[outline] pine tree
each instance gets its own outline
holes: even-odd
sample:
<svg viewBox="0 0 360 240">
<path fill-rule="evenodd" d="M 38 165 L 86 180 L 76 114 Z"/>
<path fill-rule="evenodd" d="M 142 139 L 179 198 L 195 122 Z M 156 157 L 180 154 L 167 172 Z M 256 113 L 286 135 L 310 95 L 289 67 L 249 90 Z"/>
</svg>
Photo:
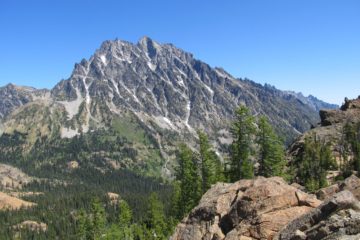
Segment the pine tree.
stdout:
<svg viewBox="0 0 360 240">
<path fill-rule="evenodd" d="M 258 124 L 257 141 L 259 148 L 259 159 L 258 161 L 259 165 L 258 174 L 266 177 L 275 176 L 285 176 L 285 169 L 286 163 L 284 149 L 282 144 L 279 138 L 275 133 L 272 127 L 265 116 L 259 118 Z"/>
<path fill-rule="evenodd" d="M 230 181 L 236 181 L 240 179 L 253 178 L 254 174 L 254 169 L 252 160 L 250 159 L 252 151 L 252 141 L 254 137 L 255 132 L 255 128 L 254 117 L 250 114 L 250 110 L 244 106 L 240 106 L 235 112 L 235 120 L 232 125 L 231 131 L 233 139 L 233 143 L 231 145 L 231 149 L 232 153 L 231 156 L 231 160 Z"/>
<path fill-rule="evenodd" d="M 119 203 L 119 212 L 120 210 L 119 217 L 119 226 L 122 227 L 130 226 L 131 225 L 132 217 L 132 213 L 131 209 L 128 204 L 125 200 L 121 200 Z"/>
<path fill-rule="evenodd" d="M 119 212 L 120 210 L 119 217 L 119 223 L 120 235 L 120 239 L 128 240 L 132 240 L 134 237 L 132 231 L 131 225 L 132 217 L 132 212 L 129 206 L 126 201 L 122 200 L 119 203 Z"/>
<path fill-rule="evenodd" d="M 347 150 L 352 153 L 353 157 L 353 163 L 352 165 L 354 170 L 360 173 L 360 122 L 359 122 L 355 124 L 347 123 L 344 125 L 343 130 L 345 141 L 344 140 L 342 144 L 343 144 L 342 149 Z M 351 163 L 347 163 L 349 164 L 348 172 L 350 172 L 351 168 Z"/>
<path fill-rule="evenodd" d="M 199 130 L 198 131 L 199 143 L 200 147 L 199 151 L 201 178 L 201 186 L 202 194 L 203 194 L 210 188 L 212 184 L 216 183 L 221 177 L 222 176 L 217 174 L 221 174 L 221 163 L 219 159 L 215 153 L 211 148 L 211 146 L 209 142 L 208 137 L 203 131 Z"/>
<path fill-rule="evenodd" d="M 157 194 L 153 192 L 150 196 L 149 199 L 149 204 L 147 214 L 147 225 L 150 230 L 152 233 L 152 238 L 150 239 L 159 240 L 165 240 L 168 234 L 167 231 L 167 227 L 164 214 L 164 209 L 163 205 L 158 198 Z"/>
<path fill-rule="evenodd" d="M 326 176 L 327 172 L 334 164 L 334 160 L 330 150 L 330 146 L 318 140 L 315 135 L 306 137 L 304 143 L 302 152 L 297 160 L 297 170 L 299 179 L 301 184 L 304 184 L 308 191 L 313 192 L 320 188 L 325 187 L 327 184 Z"/>
<path fill-rule="evenodd" d="M 200 192 L 200 184 L 199 173 L 197 164 L 196 159 L 192 150 L 188 148 L 184 143 L 180 147 L 179 162 L 179 166 L 176 172 L 176 178 L 179 182 L 180 187 L 180 191 L 179 198 L 177 202 L 177 206 L 179 210 L 178 218 L 182 218 L 194 207 L 195 207 L 199 200 L 201 195 Z"/>
<path fill-rule="evenodd" d="M 85 211 L 82 209 L 81 209 L 77 217 L 77 227 L 76 225 L 77 238 L 81 240 L 86 239 L 87 225 L 86 227 L 87 221 L 87 217 Z"/>
<path fill-rule="evenodd" d="M 106 222 L 105 210 L 100 201 L 98 198 L 95 198 L 92 203 L 91 214 L 92 217 L 91 235 L 94 238 L 92 239 L 96 239 L 100 237 L 104 230 Z"/>
<path fill-rule="evenodd" d="M 119 239 L 134 240 L 132 239 L 127 239 L 123 237 L 123 233 L 120 228 L 116 224 L 112 224 L 107 230 L 105 234 L 105 237 L 101 238 L 102 239 L 108 240 Z"/>
</svg>

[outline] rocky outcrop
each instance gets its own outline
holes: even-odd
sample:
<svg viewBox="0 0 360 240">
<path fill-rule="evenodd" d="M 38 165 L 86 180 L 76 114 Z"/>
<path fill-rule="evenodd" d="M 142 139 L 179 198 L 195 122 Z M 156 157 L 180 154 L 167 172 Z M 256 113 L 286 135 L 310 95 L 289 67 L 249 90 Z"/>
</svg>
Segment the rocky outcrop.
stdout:
<svg viewBox="0 0 360 240">
<path fill-rule="evenodd" d="M 348 178 L 331 186 L 319 190 L 317 193 L 318 198 L 324 200 L 322 204 L 308 213 L 292 221 L 283 228 L 274 239 L 281 240 L 300 240 L 305 239 L 309 240 L 326 239 L 337 239 L 356 240 L 360 239 L 360 179 L 354 175 L 353 175 Z"/>
<path fill-rule="evenodd" d="M 321 120 L 320 124 L 316 127 L 306 132 L 298 138 L 289 146 L 288 150 L 288 154 L 292 159 L 296 159 L 302 152 L 304 142 L 306 137 L 314 138 L 318 141 L 330 144 L 335 159 L 339 162 L 341 157 L 342 146 L 344 139 L 344 126 L 347 124 L 355 124 L 360 122 L 360 98 L 351 100 L 345 99 L 345 103 L 337 110 L 322 110 L 319 112 Z M 350 150 L 347 154 L 349 155 L 349 159 L 353 159 L 353 154 Z M 331 176 L 329 176 L 329 182 L 332 182 Z"/>
<path fill-rule="evenodd" d="M 192 210 L 188 217 L 183 219 L 176 229 L 170 240 L 242 240 L 261 239 L 290 240 L 316 240 L 320 239 L 335 240 L 341 239 L 345 240 L 360 239 L 360 204 L 359 199 L 360 179 L 355 176 L 351 176 L 343 181 L 329 187 L 320 190 L 317 194 L 323 201 L 319 200 L 313 196 L 300 190 L 301 186 L 295 185 L 289 186 L 279 177 L 267 178 L 260 177 L 254 180 L 242 180 L 232 184 L 219 183 L 213 186 L 202 198 L 198 206 Z"/>
<path fill-rule="evenodd" d="M 78 162 L 73 160 L 74 161 L 69 161 L 67 164 L 67 169 L 70 170 L 74 170 L 78 168 L 79 168 L 79 163 Z"/>
<path fill-rule="evenodd" d="M 268 178 L 260 177 L 254 180 L 242 180 L 232 184 L 219 183 L 213 186 L 202 198 L 198 206 L 178 225 L 174 234 L 171 238 L 173 240 L 184 240 L 209 239 L 207 240 L 222 239 L 228 240 L 237 239 L 271 239 L 283 227 L 292 220 L 309 212 L 322 203 L 314 197 L 304 192 L 295 187 L 289 185 L 282 179 L 278 177 Z"/>
<path fill-rule="evenodd" d="M 316 208 L 308 213 L 290 222 L 285 228 L 281 230 L 275 238 L 277 240 L 304 240 L 333 239 L 360 239 L 360 204 L 357 198 L 348 190 L 344 190 L 332 196 L 332 197 Z"/>
<path fill-rule="evenodd" d="M 27 184 L 35 179 L 31 177 L 26 174 L 19 169 L 15 167 L 5 164 L 0 164 L 0 187 L 7 189 L 13 189 L 22 188 L 22 186 Z"/>
<path fill-rule="evenodd" d="M 339 110 L 321 110 L 320 113 L 321 122 L 321 126 L 327 126 L 345 122 L 348 121 L 360 120 L 360 95 L 359 98 L 351 100 L 350 100 L 346 98 L 344 103 L 340 108 Z"/>
<path fill-rule="evenodd" d="M 335 183 L 335 184 L 325 188 L 320 189 L 316 194 L 318 199 L 324 200 L 330 198 L 337 193 L 341 191 L 347 190 L 351 192 L 356 198 L 360 200 L 360 179 L 354 175 L 352 175 L 343 181 Z"/>
<path fill-rule="evenodd" d="M 3 192 L 0 192 L 0 210 L 6 209 L 7 210 L 15 210 L 19 209 L 23 207 L 25 208 L 30 207 L 35 205 L 35 203 L 30 202 L 19 199 L 20 198 L 13 197 Z"/>
<path fill-rule="evenodd" d="M 118 204 L 120 199 L 120 195 L 116 193 L 110 192 L 109 192 L 105 195 L 107 195 L 108 201 L 109 201 L 111 205 L 116 205 Z"/>
<path fill-rule="evenodd" d="M 33 221 L 29 220 L 27 220 L 13 226 L 13 229 L 18 230 L 25 230 L 23 229 L 29 230 L 35 232 L 43 232 L 47 231 L 48 227 L 47 224 L 40 222 Z"/>
</svg>

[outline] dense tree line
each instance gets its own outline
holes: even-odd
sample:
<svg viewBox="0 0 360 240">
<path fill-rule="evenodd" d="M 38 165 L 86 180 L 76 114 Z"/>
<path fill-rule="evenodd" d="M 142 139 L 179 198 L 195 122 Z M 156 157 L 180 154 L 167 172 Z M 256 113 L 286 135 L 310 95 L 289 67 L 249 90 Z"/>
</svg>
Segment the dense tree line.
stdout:
<svg viewBox="0 0 360 240">
<path fill-rule="evenodd" d="M 231 131 L 233 139 L 231 146 L 230 161 L 230 168 L 227 172 L 228 178 L 231 181 L 235 181 L 241 179 L 253 178 L 255 175 L 259 175 L 268 177 L 273 176 L 286 176 L 286 164 L 284 146 L 280 138 L 276 134 L 266 117 L 262 116 L 257 119 L 257 121 L 248 108 L 244 106 L 240 106 L 235 113 L 235 120 L 232 125 Z M 257 169 L 253 168 L 255 163 L 257 163 Z"/>
<path fill-rule="evenodd" d="M 173 183 L 174 187 L 174 197 L 173 201 L 174 209 L 174 214 L 179 220 L 183 217 L 196 205 L 203 194 L 216 182 L 224 180 L 223 173 L 223 168 L 220 160 L 211 146 L 209 142 L 208 137 L 203 131 L 199 130 L 198 132 L 199 146 L 199 151 L 194 151 L 184 144 L 181 145 L 179 151 L 179 166 L 176 171 L 176 179 Z"/>
<path fill-rule="evenodd" d="M 76 237 L 80 240 L 87 240 L 106 239 L 111 240 L 115 239 L 132 240 L 164 240 L 168 238 L 174 226 L 174 222 L 165 219 L 164 208 L 156 193 L 152 193 L 148 199 L 147 209 L 142 220 L 134 222 L 131 208 L 125 200 L 120 200 L 117 204 L 119 211 L 115 221 L 108 222 L 106 212 L 100 200 L 96 198 L 92 199 L 91 209 L 88 211 L 80 210 L 76 217 Z"/>
</svg>

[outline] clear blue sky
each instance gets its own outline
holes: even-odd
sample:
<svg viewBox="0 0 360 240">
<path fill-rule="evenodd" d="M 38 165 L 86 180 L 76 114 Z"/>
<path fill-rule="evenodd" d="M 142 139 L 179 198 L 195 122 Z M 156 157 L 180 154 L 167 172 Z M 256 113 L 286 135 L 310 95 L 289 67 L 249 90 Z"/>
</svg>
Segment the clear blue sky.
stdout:
<svg viewBox="0 0 360 240">
<path fill-rule="evenodd" d="M 165 0 L 159 1 L 111 0 L 60 0 L 56 1 L 44 0 L 0 0 L 0 86 L 10 82 L 21 85 L 51 88 L 61 79 L 69 77 L 75 63 L 84 58 L 89 58 L 104 40 L 117 38 L 134 42 L 146 35 L 161 43 L 170 42 L 183 49 L 193 53 L 195 57 L 208 63 L 212 66 L 220 66 L 237 77 L 246 77 L 260 83 L 269 83 L 281 89 L 300 91 L 306 94 L 312 94 L 327 101 L 340 104 L 345 96 L 352 98 L 357 97 L 360 93 L 360 1 L 356 0 L 221 0 Z"/>
</svg>

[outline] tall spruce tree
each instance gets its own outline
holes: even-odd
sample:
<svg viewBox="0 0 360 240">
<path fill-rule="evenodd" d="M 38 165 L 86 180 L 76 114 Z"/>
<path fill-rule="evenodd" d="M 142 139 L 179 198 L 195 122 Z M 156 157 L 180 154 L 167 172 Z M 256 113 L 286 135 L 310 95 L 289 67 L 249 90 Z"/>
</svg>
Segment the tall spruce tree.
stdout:
<svg viewBox="0 0 360 240">
<path fill-rule="evenodd" d="M 279 138 L 274 131 L 272 127 L 265 116 L 260 117 L 258 122 L 257 141 L 259 148 L 259 155 L 258 164 L 259 162 L 258 175 L 267 177 L 274 176 L 281 176 L 285 177 L 285 168 L 286 164 L 284 148 L 282 143 Z"/>
<path fill-rule="evenodd" d="M 76 235 L 79 240 L 83 240 L 86 239 L 87 227 L 87 216 L 85 211 L 83 210 L 85 209 L 81 209 L 78 214 L 77 216 L 76 229 Z"/>
<path fill-rule="evenodd" d="M 149 198 L 149 202 L 147 214 L 146 219 L 147 225 L 151 233 L 151 235 L 150 239 L 159 240 L 165 240 L 168 233 L 167 231 L 168 229 L 165 219 L 164 211 L 164 207 L 160 200 L 159 199 L 157 194 L 153 192 L 150 196 Z"/>
<path fill-rule="evenodd" d="M 212 184 L 216 183 L 218 180 L 222 179 L 221 172 L 221 163 L 219 159 L 215 153 L 212 149 L 208 139 L 208 137 L 203 131 L 199 130 L 196 132 L 198 133 L 200 149 L 199 150 L 199 157 L 201 177 L 201 188 L 202 194 L 203 194 L 210 188 Z"/>
<path fill-rule="evenodd" d="M 345 137 L 345 143 L 343 143 L 342 149 L 346 149 L 346 148 L 351 151 L 351 152 L 353 156 L 353 164 L 349 163 L 349 167 L 347 168 L 351 169 L 352 166 L 354 170 L 358 172 L 359 175 L 360 171 L 360 122 L 356 123 L 357 124 L 352 124 L 348 122 L 343 128 L 343 130 Z M 349 148 L 350 145 L 350 149 Z"/>
<path fill-rule="evenodd" d="M 128 204 L 125 200 L 120 200 L 119 205 L 119 226 L 122 227 L 130 226 L 131 225 L 132 217 L 132 211 Z"/>
<path fill-rule="evenodd" d="M 131 209 L 128 204 L 125 200 L 121 200 L 119 203 L 119 212 L 120 210 L 119 217 L 119 223 L 118 223 L 120 230 L 120 239 L 129 240 L 133 240 L 134 238 L 132 231 L 131 223 L 132 221 L 132 213 Z"/>
<path fill-rule="evenodd" d="M 176 216 L 180 219 L 186 215 L 193 207 L 195 207 L 201 197 L 200 182 L 198 166 L 195 155 L 191 149 L 184 144 L 181 144 L 180 147 L 179 162 L 179 166 L 176 172 L 176 178 L 179 183 L 179 199 L 177 200 L 178 216 Z"/>
<path fill-rule="evenodd" d="M 249 109 L 245 106 L 240 106 L 235 112 L 235 120 L 232 125 L 231 131 L 233 139 L 231 146 L 231 164 L 230 177 L 230 181 L 236 181 L 240 179 L 246 179 L 253 178 L 254 174 L 254 168 L 253 163 L 251 159 L 252 147 L 252 142 L 254 138 L 255 131 L 256 131 L 254 118 L 251 114 Z"/>
<path fill-rule="evenodd" d="M 105 210 L 101 202 L 98 198 L 95 198 L 92 203 L 91 213 L 92 219 L 92 233 L 93 239 L 97 239 L 100 237 L 104 230 L 106 222 L 106 219 Z"/>
</svg>

